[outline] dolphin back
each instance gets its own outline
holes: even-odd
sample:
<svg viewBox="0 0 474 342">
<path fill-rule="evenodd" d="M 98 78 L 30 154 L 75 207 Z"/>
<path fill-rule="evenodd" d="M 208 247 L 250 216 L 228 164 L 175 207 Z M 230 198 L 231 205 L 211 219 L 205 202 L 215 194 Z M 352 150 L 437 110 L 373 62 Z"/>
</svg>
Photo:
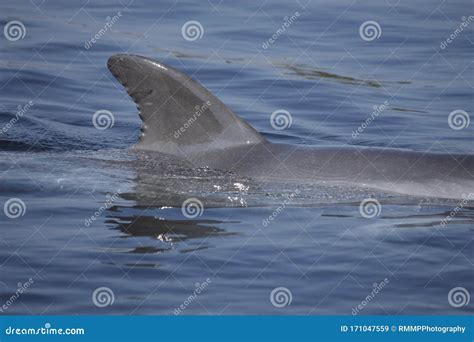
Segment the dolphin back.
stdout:
<svg viewBox="0 0 474 342">
<path fill-rule="evenodd" d="M 143 122 L 140 138 L 134 148 L 153 151 L 182 156 L 191 156 L 195 153 L 255 144 L 263 142 L 264 138 L 248 124 L 237 116 L 217 98 L 204 87 L 196 81 L 182 73 L 168 66 L 148 58 L 134 55 L 114 55 L 108 59 L 108 67 L 111 72 L 125 88 L 138 107 L 139 115 Z"/>
</svg>

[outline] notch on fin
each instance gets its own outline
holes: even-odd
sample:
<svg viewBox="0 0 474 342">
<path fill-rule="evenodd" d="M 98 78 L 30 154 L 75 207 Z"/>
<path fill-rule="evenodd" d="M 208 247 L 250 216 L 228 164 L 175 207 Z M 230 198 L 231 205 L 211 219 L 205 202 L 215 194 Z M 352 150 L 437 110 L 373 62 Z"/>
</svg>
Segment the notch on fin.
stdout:
<svg viewBox="0 0 474 342">
<path fill-rule="evenodd" d="M 204 150 L 221 149 L 261 143 L 265 140 L 259 133 L 248 124 L 237 116 L 217 98 L 204 87 L 196 81 L 182 73 L 170 67 L 148 58 L 134 55 L 127 55 L 121 54 L 110 57 L 108 61 L 108 67 L 111 72 L 122 84 L 126 88 L 127 92 L 137 105 L 139 110 L 139 115 L 143 122 L 141 137 L 134 148 L 139 149 L 156 151 L 175 155 L 182 154 L 188 155 L 194 152 L 200 152 Z"/>
</svg>

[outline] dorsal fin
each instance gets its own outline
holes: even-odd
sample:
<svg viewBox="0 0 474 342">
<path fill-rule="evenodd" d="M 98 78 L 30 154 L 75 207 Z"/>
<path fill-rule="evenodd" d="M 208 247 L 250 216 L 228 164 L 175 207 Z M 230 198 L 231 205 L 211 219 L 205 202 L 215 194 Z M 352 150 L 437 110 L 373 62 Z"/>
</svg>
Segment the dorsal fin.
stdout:
<svg viewBox="0 0 474 342">
<path fill-rule="evenodd" d="M 218 99 L 199 83 L 175 69 L 148 58 L 134 55 L 114 55 L 108 59 L 108 67 L 112 74 L 121 82 L 137 105 L 139 110 L 139 115 L 143 122 L 142 133 L 140 139 L 135 148 L 160 152 L 177 155 L 183 154 L 188 155 L 214 149 L 220 149 L 260 143 L 264 141 L 263 137 L 249 125 L 237 116 Z"/>
</svg>

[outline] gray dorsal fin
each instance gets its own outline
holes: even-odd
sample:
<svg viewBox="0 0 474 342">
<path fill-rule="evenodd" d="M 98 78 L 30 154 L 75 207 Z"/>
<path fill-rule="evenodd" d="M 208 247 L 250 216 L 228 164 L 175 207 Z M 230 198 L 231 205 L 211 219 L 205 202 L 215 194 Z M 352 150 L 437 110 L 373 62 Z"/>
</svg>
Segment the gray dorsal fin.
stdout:
<svg viewBox="0 0 474 342">
<path fill-rule="evenodd" d="M 114 55 L 108 59 L 108 67 L 112 74 L 120 81 L 139 108 L 139 115 L 143 122 L 141 137 L 135 148 L 173 154 L 190 154 L 207 150 L 220 149 L 260 143 L 265 140 L 262 136 L 243 120 L 239 118 L 218 99 L 199 83 L 175 69 L 148 58 L 132 55 Z"/>
</svg>

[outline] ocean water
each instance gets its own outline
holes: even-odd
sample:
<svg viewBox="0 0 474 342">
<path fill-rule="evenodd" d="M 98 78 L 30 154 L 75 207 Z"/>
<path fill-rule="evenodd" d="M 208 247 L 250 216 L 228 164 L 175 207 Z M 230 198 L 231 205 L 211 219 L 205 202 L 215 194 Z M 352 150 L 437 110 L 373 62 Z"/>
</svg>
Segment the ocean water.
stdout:
<svg viewBox="0 0 474 342">
<path fill-rule="evenodd" d="M 361 189 L 339 189 L 263 184 L 219 170 L 174 168 L 166 161 L 128 150 L 137 140 L 141 124 L 134 104 L 106 67 L 108 57 L 117 53 L 131 53 L 155 58 L 197 79 L 270 141 L 292 144 L 321 145 L 343 144 L 399 148 L 423 152 L 472 153 L 474 126 L 466 121 L 473 115 L 473 3 L 469 1 L 300 1 L 296 2 L 168 1 L 67 1 L 32 0 L 1 3 L 0 94 L 0 220 L 0 301 L 2 314 L 212 314 L 344 314 L 472 314 L 473 305 L 468 299 L 473 290 L 473 204 L 468 201 L 446 201 L 390 195 Z M 290 113 L 292 125 L 280 130 L 271 126 L 271 114 L 279 109 Z M 93 117 L 97 111 L 108 111 L 110 121 L 105 129 L 95 128 Z M 368 215 L 360 211 L 361 203 L 368 198 L 377 200 Z M 182 212 L 182 202 L 194 198 L 195 211 Z M 451 112 L 461 113 L 459 123 L 448 119 Z M 373 119 L 357 133 L 369 117 Z"/>
</svg>

